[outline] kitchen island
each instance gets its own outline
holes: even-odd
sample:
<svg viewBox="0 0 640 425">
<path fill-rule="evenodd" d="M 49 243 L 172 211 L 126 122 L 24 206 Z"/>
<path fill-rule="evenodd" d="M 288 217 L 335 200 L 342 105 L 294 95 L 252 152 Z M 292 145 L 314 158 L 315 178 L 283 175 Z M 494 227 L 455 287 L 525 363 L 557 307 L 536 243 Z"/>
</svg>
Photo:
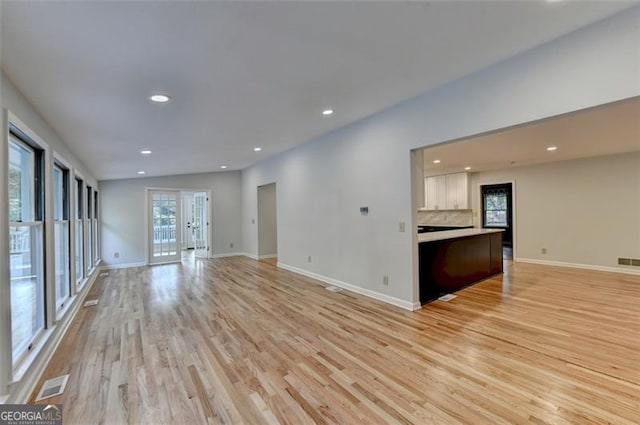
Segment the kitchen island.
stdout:
<svg viewBox="0 0 640 425">
<path fill-rule="evenodd" d="M 423 305 L 445 294 L 451 293 L 497 274 L 503 273 L 502 248 L 502 229 L 489 229 L 471 228 L 469 229 L 452 230 L 418 234 L 419 252 L 420 300 Z"/>
</svg>

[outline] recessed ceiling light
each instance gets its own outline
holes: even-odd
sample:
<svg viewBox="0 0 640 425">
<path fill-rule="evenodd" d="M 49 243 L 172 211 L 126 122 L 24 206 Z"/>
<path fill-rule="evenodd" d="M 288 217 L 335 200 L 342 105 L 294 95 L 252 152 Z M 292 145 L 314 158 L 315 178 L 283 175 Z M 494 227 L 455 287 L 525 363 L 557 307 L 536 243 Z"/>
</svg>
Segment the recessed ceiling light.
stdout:
<svg viewBox="0 0 640 425">
<path fill-rule="evenodd" d="M 220 166 L 221 169 L 225 169 L 228 167 L 225 165 Z"/>
<path fill-rule="evenodd" d="M 159 103 L 165 103 L 169 101 L 171 99 L 170 96 L 163 94 L 154 94 L 153 96 L 152 94 L 149 98 L 152 102 Z"/>
<path fill-rule="evenodd" d="M 326 116 L 332 115 L 334 111 L 331 109 L 327 109 L 323 111 L 322 114 Z"/>
<path fill-rule="evenodd" d="M 139 152 L 143 155 L 148 155 L 152 153 L 152 151 L 150 150 L 142 150 Z"/>
<path fill-rule="evenodd" d="M 144 175 L 145 173 L 145 171 L 141 171 L 143 170 L 139 171 L 136 173 L 139 175 Z"/>
<path fill-rule="evenodd" d="M 548 151 L 554 151 L 558 149 L 557 146 L 550 146 L 545 149 Z"/>
<path fill-rule="evenodd" d="M 471 167 L 468 166 L 463 169 L 465 170 L 471 170 Z"/>
<path fill-rule="evenodd" d="M 256 152 L 258 152 L 262 150 L 262 147 L 255 147 L 253 150 Z"/>
<path fill-rule="evenodd" d="M 438 159 L 434 160 L 433 161 L 434 164 L 438 164 L 442 161 Z"/>
</svg>

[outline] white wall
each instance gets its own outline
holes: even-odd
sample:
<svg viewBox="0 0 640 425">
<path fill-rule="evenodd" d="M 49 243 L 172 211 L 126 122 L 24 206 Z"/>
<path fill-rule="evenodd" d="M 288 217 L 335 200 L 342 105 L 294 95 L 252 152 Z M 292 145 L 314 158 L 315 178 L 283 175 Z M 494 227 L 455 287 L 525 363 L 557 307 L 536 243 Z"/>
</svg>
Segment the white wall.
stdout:
<svg viewBox="0 0 640 425">
<path fill-rule="evenodd" d="M 276 188 L 276 184 L 269 184 L 258 188 L 258 233 L 259 247 L 258 254 L 260 258 L 267 256 L 272 256 L 277 255 L 277 213 Z"/>
<path fill-rule="evenodd" d="M 105 181 L 100 181 L 102 204 L 102 260 L 108 265 L 136 264 L 145 262 L 145 255 L 147 248 L 145 237 L 145 188 L 203 189 L 211 191 L 210 207 L 212 208 L 213 241 L 211 255 L 242 252 L 241 218 L 241 177 L 238 171 L 211 173 Z M 120 258 L 114 258 L 114 252 L 120 252 Z"/>
<path fill-rule="evenodd" d="M 405 307 L 418 302 L 417 267 L 414 258 L 417 248 L 417 236 L 412 232 L 400 233 L 398 223 L 406 221 L 408 230 L 415 227 L 415 213 L 412 209 L 410 150 L 635 96 L 640 94 L 640 59 L 638 53 L 640 8 L 635 8 L 557 40 L 324 136 L 244 170 L 242 174 L 243 198 L 243 236 L 245 251 L 257 255 L 257 229 L 250 221 L 257 215 L 256 192 L 258 186 L 276 181 L 278 188 L 279 262 L 356 286 L 366 291 L 372 291 Z M 369 216 L 361 216 L 358 210 L 360 206 L 369 206 Z M 389 274 L 390 285 L 382 285 L 383 274 Z"/>
<path fill-rule="evenodd" d="M 616 258 L 640 258 L 640 152 L 629 153 L 484 172 L 472 173 L 470 187 L 474 216 L 478 222 L 481 212 L 480 185 L 514 181 L 516 195 L 514 204 L 517 222 L 514 234 L 518 258 L 597 266 L 631 270 L 630 266 L 618 266 Z M 547 254 L 540 254 L 543 247 L 547 248 Z"/>
</svg>

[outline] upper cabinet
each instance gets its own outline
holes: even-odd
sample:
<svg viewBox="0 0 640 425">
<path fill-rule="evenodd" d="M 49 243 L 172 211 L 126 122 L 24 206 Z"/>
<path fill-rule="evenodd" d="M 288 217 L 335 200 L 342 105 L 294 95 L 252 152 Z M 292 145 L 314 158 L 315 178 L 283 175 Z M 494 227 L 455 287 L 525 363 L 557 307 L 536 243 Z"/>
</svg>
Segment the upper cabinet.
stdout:
<svg viewBox="0 0 640 425">
<path fill-rule="evenodd" d="M 425 178 L 425 208 L 428 210 L 443 210 L 468 209 L 468 173 L 456 173 Z"/>
<path fill-rule="evenodd" d="M 426 209 L 431 210 L 446 209 L 447 200 L 446 177 L 445 175 L 430 177 L 425 178 L 425 205 Z"/>
<path fill-rule="evenodd" d="M 468 177 L 467 173 L 457 173 L 455 174 L 450 174 L 446 175 L 446 201 L 447 209 L 468 209 Z"/>
</svg>

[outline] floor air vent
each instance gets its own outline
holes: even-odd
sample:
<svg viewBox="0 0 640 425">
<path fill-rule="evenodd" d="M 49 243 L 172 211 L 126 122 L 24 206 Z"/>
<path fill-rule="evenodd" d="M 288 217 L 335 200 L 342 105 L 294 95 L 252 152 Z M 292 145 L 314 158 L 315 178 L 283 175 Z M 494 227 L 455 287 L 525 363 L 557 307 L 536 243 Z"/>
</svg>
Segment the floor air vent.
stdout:
<svg viewBox="0 0 640 425">
<path fill-rule="evenodd" d="M 326 287 L 326 290 L 330 291 L 335 293 L 340 292 L 344 289 L 341 288 L 336 286 L 328 286 L 330 287 Z"/>
<path fill-rule="evenodd" d="M 92 299 L 94 300 L 89 300 L 85 302 L 83 306 L 86 307 L 96 306 L 98 304 L 99 300 L 97 299 Z"/>
<path fill-rule="evenodd" d="M 69 376 L 69 374 L 50 379 L 45 381 L 35 401 L 38 401 L 52 397 L 60 395 L 64 392 Z"/>
<path fill-rule="evenodd" d="M 109 276 L 109 272 L 101 272 L 99 275 L 99 277 L 105 277 Z"/>
<path fill-rule="evenodd" d="M 447 302 L 457 297 L 456 295 L 452 294 L 447 294 L 438 298 L 438 300 Z"/>
</svg>

